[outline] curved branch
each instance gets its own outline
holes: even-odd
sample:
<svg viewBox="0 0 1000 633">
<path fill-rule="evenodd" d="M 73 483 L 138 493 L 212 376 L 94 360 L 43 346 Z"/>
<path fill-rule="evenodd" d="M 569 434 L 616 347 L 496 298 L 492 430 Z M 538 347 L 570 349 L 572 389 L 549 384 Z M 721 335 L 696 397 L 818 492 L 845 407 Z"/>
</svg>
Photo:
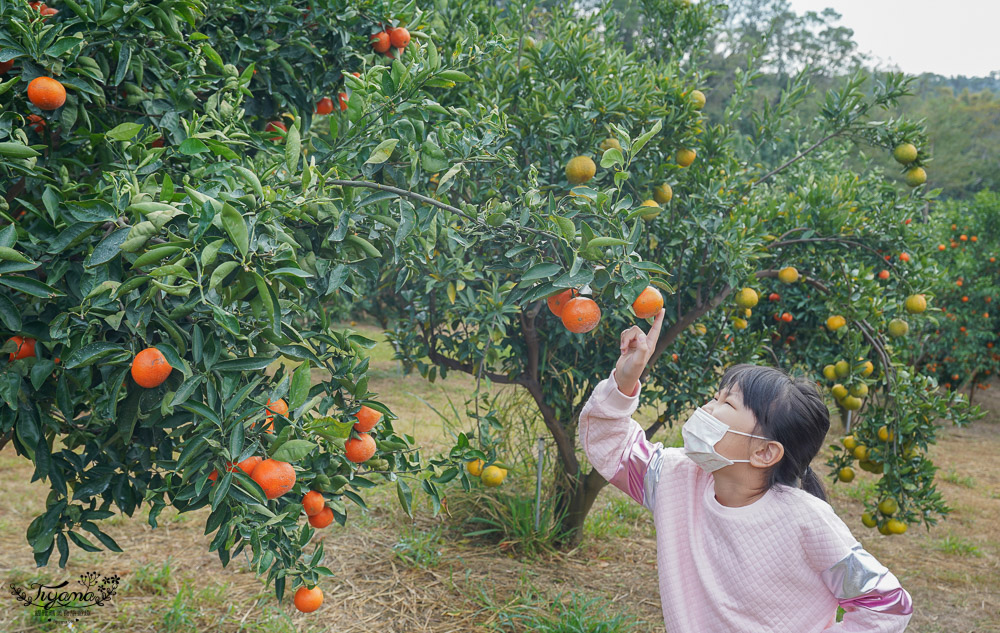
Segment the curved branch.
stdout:
<svg viewBox="0 0 1000 633">
<path fill-rule="evenodd" d="M 825 142 L 837 136 L 845 131 L 846 128 L 829 134 L 817 141 L 794 157 L 790 159 L 778 167 L 769 172 L 760 178 L 750 183 L 751 188 L 767 180 L 800 160 L 812 152 Z"/>
</svg>

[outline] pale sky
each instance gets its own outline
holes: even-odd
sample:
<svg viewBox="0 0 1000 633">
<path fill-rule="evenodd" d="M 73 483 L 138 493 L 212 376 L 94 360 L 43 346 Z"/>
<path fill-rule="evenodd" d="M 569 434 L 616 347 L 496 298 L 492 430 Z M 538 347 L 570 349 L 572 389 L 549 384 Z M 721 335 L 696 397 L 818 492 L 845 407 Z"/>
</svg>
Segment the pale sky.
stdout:
<svg viewBox="0 0 1000 633">
<path fill-rule="evenodd" d="M 797 13 L 833 8 L 842 16 L 839 25 L 852 29 L 860 50 L 911 74 L 930 72 L 948 76 L 958 75 L 983 76 L 1000 69 L 1000 38 L 997 33 L 1000 23 L 1000 1 L 995 0 L 852 0 L 788 0 Z"/>
</svg>

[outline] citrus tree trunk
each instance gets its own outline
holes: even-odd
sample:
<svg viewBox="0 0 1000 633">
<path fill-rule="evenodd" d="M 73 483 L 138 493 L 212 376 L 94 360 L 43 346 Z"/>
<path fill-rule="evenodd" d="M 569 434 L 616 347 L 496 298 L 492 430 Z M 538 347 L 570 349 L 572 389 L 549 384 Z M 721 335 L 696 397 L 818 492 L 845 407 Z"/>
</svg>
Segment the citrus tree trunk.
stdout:
<svg viewBox="0 0 1000 633">
<path fill-rule="evenodd" d="M 586 474 L 578 473 L 577 476 L 572 476 L 558 468 L 556 476 L 555 503 L 555 516 L 559 524 L 557 546 L 568 549 L 577 546 L 582 540 L 584 522 L 599 493 L 609 483 L 593 468 Z"/>
</svg>

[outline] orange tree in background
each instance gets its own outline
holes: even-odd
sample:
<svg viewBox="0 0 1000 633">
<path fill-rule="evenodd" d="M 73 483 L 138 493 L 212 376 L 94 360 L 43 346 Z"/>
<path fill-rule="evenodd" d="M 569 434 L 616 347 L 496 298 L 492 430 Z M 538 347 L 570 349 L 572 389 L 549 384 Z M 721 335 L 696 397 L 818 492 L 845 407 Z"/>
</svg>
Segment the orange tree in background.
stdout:
<svg viewBox="0 0 1000 633">
<path fill-rule="evenodd" d="M 987 383 L 1000 369 L 1000 352 L 997 335 L 1000 330 L 1000 294 L 997 290 L 1000 273 L 1000 195 L 991 191 L 982 191 L 968 201 L 948 201 L 932 205 L 930 213 L 933 230 L 926 235 L 930 257 L 943 272 L 933 286 L 934 302 L 941 310 L 935 323 L 930 323 L 920 333 L 920 345 L 912 349 L 910 358 L 914 364 L 935 377 L 947 388 L 959 391 L 968 388 L 970 402 L 974 397 L 976 389 L 987 389 Z"/>
<path fill-rule="evenodd" d="M 964 407 L 937 394 L 933 379 L 902 367 L 901 354 L 915 342 L 891 322 L 904 316 L 915 329 L 929 314 L 907 314 L 903 303 L 910 294 L 927 293 L 939 271 L 923 247 L 927 230 L 905 221 L 918 216 L 927 196 L 919 181 L 929 161 L 925 133 L 918 125 L 882 117 L 907 91 L 908 80 L 899 75 L 847 77 L 825 96 L 812 93 L 807 72 L 794 77 L 778 99 L 763 109 L 751 106 L 760 52 L 736 76 L 732 95 L 718 120 L 705 119 L 700 110 L 713 95 L 700 92 L 707 37 L 719 18 L 713 5 L 660 0 L 642 3 L 628 21 L 609 8 L 585 17 L 563 10 L 468 1 L 450 3 L 437 14 L 456 41 L 484 30 L 507 44 L 476 70 L 474 81 L 449 91 L 442 104 L 474 111 L 480 103 L 496 104 L 506 123 L 513 164 L 466 159 L 451 165 L 435 190 L 454 206 L 479 208 L 476 221 L 453 215 L 447 226 L 422 236 L 426 256 L 407 257 L 403 271 L 384 274 L 380 293 L 403 297 L 392 336 L 401 359 L 430 379 L 460 370 L 482 381 L 522 386 L 530 395 L 557 451 L 553 499 L 563 542 L 577 543 L 586 515 L 606 481 L 583 462 L 577 449 L 577 416 L 596 382 L 610 375 L 618 354 L 618 333 L 638 320 L 630 307 L 649 285 L 661 290 L 667 308 L 664 328 L 643 378 L 642 402 L 657 407 L 657 419 L 645 430 L 648 438 L 710 397 L 724 365 L 741 361 L 771 363 L 807 371 L 821 381 L 823 367 L 844 359 L 842 383 L 829 399 L 855 408 L 874 437 L 884 425 L 889 440 L 871 443 L 865 460 L 881 475 L 866 512 L 883 531 L 904 532 L 908 523 L 932 523 L 947 510 L 933 484 L 934 467 L 923 452 L 933 440 L 935 418 L 967 419 Z M 498 458 L 491 440 L 503 415 L 474 394 L 476 427 L 458 439 L 488 463 Z M 844 170 L 846 156 L 860 152 L 891 153 L 908 143 L 896 160 L 913 185 L 902 190 L 876 167 L 859 174 Z M 798 121 L 798 106 L 813 96 L 821 100 L 821 114 L 815 121 Z M 598 323 L 568 322 L 552 308 L 585 300 L 574 313 Z M 840 447 L 831 477 L 855 457 Z M 441 460 L 442 478 L 459 476 L 467 487 L 468 477 Z M 790 155 L 772 155 L 779 137 L 796 150 Z M 450 121 L 437 134 L 457 134 L 462 124 Z M 877 276 L 890 268 L 888 283 Z"/>
<path fill-rule="evenodd" d="M 0 441 L 34 462 L 34 478 L 49 485 L 44 512 L 31 523 L 26 535 L 38 564 L 67 562 L 71 548 L 120 550 L 99 521 L 148 504 L 150 525 L 167 505 L 183 512 L 209 507 L 205 529 L 223 564 L 242 551 L 281 597 L 288 581 L 310 593 L 324 574 L 322 545 L 302 556 L 316 528 L 347 520 L 347 502 L 365 506 L 360 492 L 381 477 L 395 482 L 407 511 L 413 494 L 401 475 L 413 479 L 421 466 L 410 439 L 393 430 L 393 415 L 368 388 L 367 338 L 332 326 L 325 304 L 333 292 L 354 293 L 414 247 L 413 236 L 433 222 L 436 210 L 409 190 L 425 187 L 420 166 L 441 170 L 451 156 L 494 155 L 497 135 L 476 135 L 495 124 L 463 112 L 468 127 L 431 142 L 427 132 L 456 114 L 436 103 L 445 89 L 469 78 L 456 68 L 475 63 L 478 51 L 457 41 L 447 55 L 438 52 L 426 14 L 412 4 L 402 9 L 371 1 L 133 3 L 114 0 L 81 3 L 65 0 L 44 14 L 24 1 L 0 2 L 0 276 L 0 323 L 4 355 L 0 362 Z M 376 215 L 382 181 L 397 184 L 410 201 L 393 207 L 396 218 Z M 280 357 L 301 363 L 270 376 L 264 370 Z M 318 607 L 322 594 L 302 594 L 304 611 Z M 370 39 L 387 33 L 390 46 L 376 53 Z M 310 369 L 323 369 L 330 376 L 314 386 Z"/>
</svg>

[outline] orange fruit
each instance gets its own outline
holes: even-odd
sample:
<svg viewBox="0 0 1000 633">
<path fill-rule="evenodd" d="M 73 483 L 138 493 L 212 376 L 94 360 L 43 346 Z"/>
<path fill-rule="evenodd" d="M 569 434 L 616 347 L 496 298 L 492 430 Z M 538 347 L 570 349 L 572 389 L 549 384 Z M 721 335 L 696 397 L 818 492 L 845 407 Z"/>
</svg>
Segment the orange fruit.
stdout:
<svg viewBox="0 0 1000 633">
<path fill-rule="evenodd" d="M 397 48 L 404 48 L 409 44 L 411 37 L 407 29 L 402 27 L 392 29 L 389 35 L 391 46 Z"/>
<path fill-rule="evenodd" d="M 348 95 L 344 92 L 340 92 L 338 95 L 338 99 L 340 110 L 343 111 L 347 110 L 348 106 Z"/>
<path fill-rule="evenodd" d="M 599 306 L 591 299 L 583 297 L 575 297 L 566 302 L 561 314 L 561 318 L 565 327 L 573 333 L 585 333 L 594 329 L 600 321 L 601 313 Z"/>
<path fill-rule="evenodd" d="M 266 459 L 259 463 L 253 471 L 251 477 L 264 491 L 267 499 L 274 499 L 290 491 L 295 484 L 296 478 L 294 469 L 289 463 L 272 459 Z"/>
<path fill-rule="evenodd" d="M 391 45 L 390 37 L 389 34 L 384 31 L 371 35 L 370 39 L 373 50 L 378 53 L 384 53 L 388 51 Z"/>
<path fill-rule="evenodd" d="M 59 11 L 52 7 L 44 6 L 39 12 L 43 18 L 58 14 Z"/>
<path fill-rule="evenodd" d="M 263 458 L 259 456 L 252 456 L 235 464 L 235 465 L 247 475 L 251 476 L 256 467 L 263 461 Z M 235 470 L 233 463 L 227 468 L 230 472 Z"/>
<path fill-rule="evenodd" d="M 17 346 L 15 351 L 10 353 L 9 357 L 9 361 L 12 361 L 36 356 L 35 350 L 36 340 L 32 338 L 28 338 L 19 336 L 13 336 L 8 340 L 14 342 Z"/>
<path fill-rule="evenodd" d="M 215 482 L 216 481 L 218 477 L 218 473 L 217 469 L 213 469 L 213 470 L 209 475 L 208 479 L 213 482 Z"/>
<path fill-rule="evenodd" d="M 324 528 L 331 524 L 334 519 L 334 517 L 332 509 L 328 507 L 324 507 L 316 514 L 308 517 L 309 524 L 316 528 Z"/>
<path fill-rule="evenodd" d="M 0 75 L 5 74 L 14 66 L 14 60 L 4 62 L 0 62 Z"/>
<path fill-rule="evenodd" d="M 302 504 L 307 516 L 314 516 L 320 513 L 326 506 L 325 499 L 321 493 L 315 490 L 311 490 L 305 494 L 302 500 Z"/>
<path fill-rule="evenodd" d="M 349 461 L 356 463 L 362 463 L 372 458 L 376 451 L 376 447 L 375 440 L 367 433 L 360 433 L 358 438 L 350 438 L 345 443 L 345 455 Z"/>
<path fill-rule="evenodd" d="M 363 405 L 358 413 L 354 414 L 358 421 L 353 427 L 356 431 L 364 433 L 372 430 L 379 421 L 381 417 L 381 413 L 369 407 Z"/>
<path fill-rule="evenodd" d="M 300 612 L 307 613 L 313 612 L 319 608 L 323 601 L 323 595 L 322 590 L 317 587 L 309 588 L 302 586 L 295 593 L 293 602 L 295 606 Z"/>
<path fill-rule="evenodd" d="M 324 97 L 317 102 L 315 113 L 321 115 L 328 115 L 333 111 L 334 107 L 333 100 L 328 97 Z"/>
<path fill-rule="evenodd" d="M 131 368 L 131 374 L 136 383 L 145 388 L 155 388 L 162 384 L 172 372 L 172 368 L 167 361 L 164 355 L 157 348 L 151 347 L 141 351 L 135 356 Z"/>
<path fill-rule="evenodd" d="M 46 124 L 45 120 L 41 116 L 34 114 L 32 114 L 27 117 L 28 125 L 33 128 L 36 133 L 41 134 L 45 128 Z"/>
<path fill-rule="evenodd" d="M 904 262 L 908 262 L 910 261 L 910 257 L 908 253 L 903 252 L 899 255 L 899 259 Z"/>
<path fill-rule="evenodd" d="M 265 410 L 266 414 L 266 420 L 267 424 L 264 429 L 273 434 L 273 414 L 287 416 L 288 412 L 288 407 L 284 399 L 280 399 L 273 403 L 268 399 Z"/>
<path fill-rule="evenodd" d="M 37 77 L 30 82 L 27 89 L 28 99 L 38 108 L 44 110 L 55 110 L 62 106 L 66 100 L 66 91 L 63 85 L 58 81 L 49 77 Z"/>
<path fill-rule="evenodd" d="M 287 132 L 287 128 L 283 122 L 279 121 L 270 121 L 265 128 L 265 132 L 276 132 L 279 130 Z M 269 140 L 273 142 L 280 142 L 284 138 L 280 135 L 274 135 L 276 136 L 271 136 Z"/>
<path fill-rule="evenodd" d="M 883 280 L 885 280 L 889 278 L 890 274 L 888 270 L 884 270 L 884 269 L 879 272 L 878 277 Z"/>
<path fill-rule="evenodd" d="M 548 307 L 553 314 L 558 317 L 562 316 L 563 309 L 567 302 L 578 295 L 578 291 L 574 289 L 568 289 L 552 295 L 547 298 L 546 300 Z"/>
<path fill-rule="evenodd" d="M 676 151 L 675 159 L 678 165 L 685 168 L 691 165 L 696 160 L 696 151 L 692 149 L 684 148 Z"/>
<path fill-rule="evenodd" d="M 647 286 L 640 294 L 632 305 L 637 317 L 644 319 L 654 317 L 662 309 L 664 302 L 661 294 L 654 286 Z"/>
</svg>

